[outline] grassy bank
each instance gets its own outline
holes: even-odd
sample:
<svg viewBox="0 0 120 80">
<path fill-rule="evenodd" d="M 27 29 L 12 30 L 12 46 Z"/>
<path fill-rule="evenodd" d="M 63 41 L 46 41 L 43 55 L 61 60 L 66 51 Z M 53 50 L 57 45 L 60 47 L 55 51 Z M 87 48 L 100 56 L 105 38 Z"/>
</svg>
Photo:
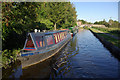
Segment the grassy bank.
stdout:
<svg viewBox="0 0 120 80">
<path fill-rule="evenodd" d="M 113 28 L 106 28 L 104 31 L 104 28 L 100 28 L 92 27 L 93 28 L 89 28 L 98 35 L 101 36 L 106 40 L 116 46 L 120 48 L 120 44 L 119 46 L 120 42 L 119 40 L 105 34 L 104 33 L 107 33 L 118 37 L 118 33 L 119 33 L 119 29 L 114 28 L 114 30 Z M 113 31 L 114 32 L 114 34 L 113 32 L 112 34 L 112 29 Z M 103 33 L 99 32 L 102 31 Z M 115 30 L 117 30 L 115 31 L 115 32 L 114 31 Z M 116 31 L 118 31 L 118 32 L 116 32 Z"/>
<path fill-rule="evenodd" d="M 97 27 L 92 27 L 92 28 L 96 29 L 105 33 L 108 33 L 115 36 L 120 37 L 120 35 L 117 34 L 120 34 L 120 29 L 118 28 L 109 28 L 105 27 L 107 28 Z"/>
</svg>

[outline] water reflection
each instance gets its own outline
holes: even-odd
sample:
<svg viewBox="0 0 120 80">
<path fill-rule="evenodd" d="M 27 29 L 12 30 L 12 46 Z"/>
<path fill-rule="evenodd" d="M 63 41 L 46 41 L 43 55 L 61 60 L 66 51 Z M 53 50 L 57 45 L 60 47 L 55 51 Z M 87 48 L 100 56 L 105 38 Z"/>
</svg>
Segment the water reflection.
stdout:
<svg viewBox="0 0 120 80">
<path fill-rule="evenodd" d="M 18 60 L 13 64 L 12 64 L 10 68 L 6 69 L 2 69 L 2 78 L 20 78 L 20 77 L 22 74 L 22 66 L 19 60 Z"/>
<path fill-rule="evenodd" d="M 119 76 L 119 70 L 118 66 L 120 66 L 119 64 L 120 64 L 118 60 L 111 55 L 111 54 L 90 31 L 86 30 L 82 30 L 84 31 L 80 31 L 61 51 L 54 56 L 45 61 L 35 65 L 28 67 L 24 69 L 21 69 L 21 65 L 17 66 L 19 67 L 14 67 L 12 70 L 15 72 L 9 71 L 10 74 L 9 74 L 3 77 L 19 77 L 20 79 L 27 78 L 46 78 L 50 79 L 59 78 L 118 78 Z M 19 76 L 18 74 L 19 72 Z"/>
</svg>

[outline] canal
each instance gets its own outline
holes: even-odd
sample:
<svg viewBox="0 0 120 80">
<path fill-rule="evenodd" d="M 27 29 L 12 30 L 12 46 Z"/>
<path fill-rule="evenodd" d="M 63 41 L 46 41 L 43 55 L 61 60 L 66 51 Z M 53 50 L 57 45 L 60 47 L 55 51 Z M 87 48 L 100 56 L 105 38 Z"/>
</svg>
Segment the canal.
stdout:
<svg viewBox="0 0 120 80">
<path fill-rule="evenodd" d="M 120 75 L 119 72 L 120 63 L 118 59 L 113 56 L 103 45 L 89 30 L 80 30 L 68 44 L 58 53 L 54 56 L 45 61 L 40 63 L 23 69 L 22 70 L 21 65 L 19 62 L 15 62 L 18 64 L 14 64 L 14 65 L 11 69 L 7 70 L 3 70 L 3 78 L 22 78 L 20 79 L 27 78 L 50 78 L 48 79 L 57 78 L 119 78 Z"/>
</svg>

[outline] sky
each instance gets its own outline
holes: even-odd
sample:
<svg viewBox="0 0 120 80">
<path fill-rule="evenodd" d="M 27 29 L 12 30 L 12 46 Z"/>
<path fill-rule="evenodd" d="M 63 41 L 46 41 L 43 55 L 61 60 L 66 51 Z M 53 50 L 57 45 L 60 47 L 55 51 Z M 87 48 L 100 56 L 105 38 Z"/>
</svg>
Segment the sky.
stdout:
<svg viewBox="0 0 120 80">
<path fill-rule="evenodd" d="M 102 21 L 104 19 L 107 21 L 109 21 L 110 18 L 114 20 L 117 20 L 118 22 L 118 2 L 72 2 L 74 5 L 76 9 L 77 13 L 77 19 L 82 19 L 87 21 L 90 22 L 94 23 L 96 21 Z"/>
</svg>

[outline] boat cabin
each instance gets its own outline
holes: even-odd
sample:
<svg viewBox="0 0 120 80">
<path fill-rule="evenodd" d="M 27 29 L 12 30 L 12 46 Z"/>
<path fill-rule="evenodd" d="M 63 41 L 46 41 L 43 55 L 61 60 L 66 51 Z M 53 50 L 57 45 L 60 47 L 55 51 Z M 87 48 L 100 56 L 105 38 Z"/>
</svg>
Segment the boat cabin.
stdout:
<svg viewBox="0 0 120 80">
<path fill-rule="evenodd" d="M 33 33 L 35 32 L 31 33 L 28 33 L 28 36 L 25 42 L 25 44 L 23 50 L 27 51 L 31 51 L 43 49 L 43 48 L 52 46 L 59 43 L 67 37 L 68 31 L 69 30 L 59 30 L 61 31 L 47 32 L 45 33 L 41 32 Z"/>
</svg>

